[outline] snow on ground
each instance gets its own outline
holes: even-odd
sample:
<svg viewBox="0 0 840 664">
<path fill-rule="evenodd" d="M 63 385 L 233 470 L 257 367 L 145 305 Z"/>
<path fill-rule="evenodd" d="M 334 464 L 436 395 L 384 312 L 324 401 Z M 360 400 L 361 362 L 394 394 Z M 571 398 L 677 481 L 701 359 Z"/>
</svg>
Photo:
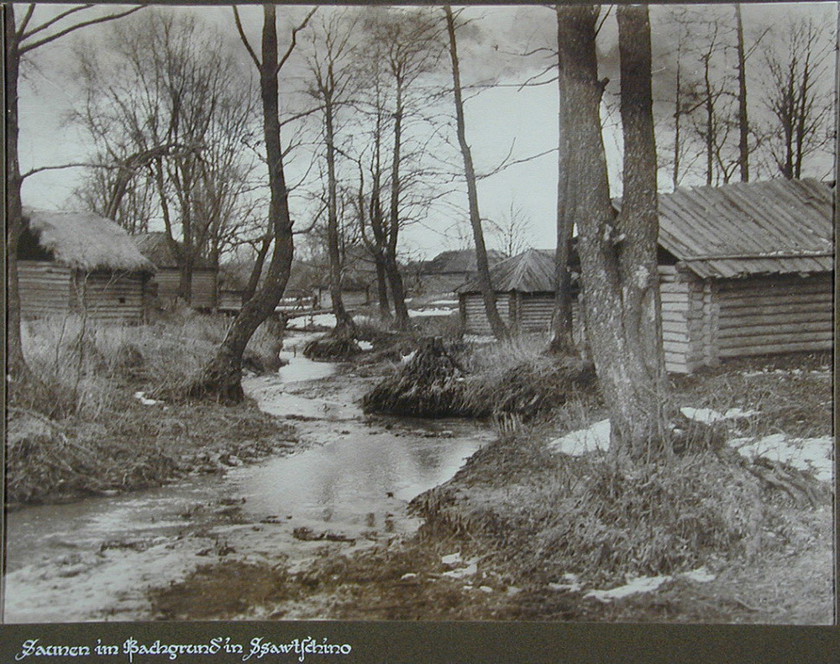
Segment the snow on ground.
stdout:
<svg viewBox="0 0 840 664">
<path fill-rule="evenodd" d="M 610 434 L 610 422 L 608 418 L 597 422 L 586 429 L 574 431 L 550 442 L 549 447 L 552 451 L 573 456 L 580 456 L 586 453 L 596 451 L 605 451 L 609 450 Z"/>
<path fill-rule="evenodd" d="M 738 450 L 740 454 L 748 458 L 762 457 L 775 461 L 786 463 L 801 470 L 812 472 L 816 478 L 822 481 L 833 481 L 833 451 L 834 441 L 831 436 L 804 439 L 788 438 L 783 432 L 759 438 L 734 438 L 727 443 Z M 609 449 L 610 439 L 610 421 L 606 419 L 595 423 L 586 429 L 574 431 L 549 442 L 548 446 L 551 451 L 572 456 L 579 456 L 593 452 L 604 452 Z M 722 419 L 755 415 L 755 411 L 743 411 L 739 409 L 730 409 L 723 414 L 707 409 L 682 408 L 682 412 L 688 417 L 709 423 Z"/>
<path fill-rule="evenodd" d="M 667 582 L 672 581 L 675 577 L 668 575 L 662 575 L 653 577 L 643 576 L 629 579 L 625 585 L 607 590 L 589 590 L 583 597 L 591 597 L 602 602 L 608 602 L 635 594 L 653 592 L 657 590 Z M 705 583 L 713 581 L 716 577 L 703 566 L 689 572 L 679 574 L 678 577 L 698 583 Z M 567 584 L 549 584 L 553 589 L 564 590 L 571 589 Z"/>
<path fill-rule="evenodd" d="M 373 345 L 371 342 L 363 340 L 357 340 L 357 343 L 360 349 L 364 351 L 368 351 L 373 349 Z"/>
<path fill-rule="evenodd" d="M 682 414 L 689 419 L 701 422 L 707 424 L 711 424 L 721 420 L 739 418 L 745 418 L 759 414 L 758 411 L 750 410 L 746 411 L 740 408 L 730 408 L 722 414 L 714 410 L 706 408 L 700 408 L 684 407 L 680 409 Z"/>
<path fill-rule="evenodd" d="M 814 476 L 821 481 L 831 481 L 833 477 L 833 451 L 834 441 L 832 436 L 803 439 L 788 438 L 784 433 L 770 435 L 759 439 L 751 438 L 737 438 L 729 441 L 729 445 L 737 448 L 740 454 L 748 458 L 764 457 L 770 460 L 787 463 L 800 470 L 813 472 Z"/>
<path fill-rule="evenodd" d="M 448 316 L 452 314 L 454 310 L 446 308 L 427 308 L 425 309 L 409 309 L 408 313 L 410 317 L 431 316 Z"/>
<path fill-rule="evenodd" d="M 287 324 L 288 329 L 304 329 L 317 326 L 327 328 L 335 327 L 336 321 L 334 314 L 330 313 L 313 313 L 307 315 L 296 317 L 289 320 Z"/>
<path fill-rule="evenodd" d="M 446 299 L 440 299 L 442 300 L 437 300 L 430 302 L 430 306 L 446 306 L 453 307 L 459 304 L 458 300 Z"/>
<path fill-rule="evenodd" d="M 644 576 L 633 579 L 626 584 L 609 590 L 590 590 L 583 597 L 591 597 L 603 602 L 608 602 L 617 599 L 623 598 L 633 594 L 655 591 L 665 583 L 672 580 L 673 576 L 665 575 L 661 576 L 651 577 Z"/>
</svg>

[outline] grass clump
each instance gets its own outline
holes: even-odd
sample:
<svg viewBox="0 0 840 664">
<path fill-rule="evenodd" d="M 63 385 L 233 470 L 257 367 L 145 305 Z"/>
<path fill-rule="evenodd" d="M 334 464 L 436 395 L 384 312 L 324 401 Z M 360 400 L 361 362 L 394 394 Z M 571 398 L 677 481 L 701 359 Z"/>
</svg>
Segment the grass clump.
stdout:
<svg viewBox="0 0 840 664">
<path fill-rule="evenodd" d="M 7 499 L 11 502 L 44 502 L 106 491 L 120 491 L 156 485 L 207 464 L 203 456 L 210 449 L 242 459 L 267 454 L 274 443 L 260 444 L 259 437 L 276 442 L 278 431 L 287 437 L 288 433 L 249 402 L 234 411 L 217 405 L 186 403 L 183 388 L 205 364 L 225 334 L 229 320 L 219 317 L 180 313 L 144 327 L 95 324 L 78 315 L 27 321 L 22 327 L 22 337 L 29 370 L 21 379 L 8 384 L 7 453 Z M 257 357 L 277 358 L 283 328 L 271 321 L 257 331 L 247 352 Z M 153 400 L 144 406 L 139 397 Z"/>
<path fill-rule="evenodd" d="M 433 337 L 422 340 L 411 358 L 399 371 L 385 378 L 370 392 L 363 397 L 362 405 L 365 412 L 371 412 L 420 417 L 441 417 L 462 415 L 468 412 L 463 406 L 464 372 L 459 362 L 445 348 L 440 337 Z"/>
</svg>

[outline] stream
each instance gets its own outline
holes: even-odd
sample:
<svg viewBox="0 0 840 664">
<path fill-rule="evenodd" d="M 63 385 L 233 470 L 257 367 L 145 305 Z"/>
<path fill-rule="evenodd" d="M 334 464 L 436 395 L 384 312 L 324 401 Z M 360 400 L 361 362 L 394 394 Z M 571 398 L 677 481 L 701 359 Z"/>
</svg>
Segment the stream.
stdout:
<svg viewBox="0 0 840 664">
<path fill-rule="evenodd" d="M 452 420 L 423 420 L 365 416 L 355 403 L 364 388 L 338 373 L 338 365 L 309 361 L 298 351 L 311 336 L 299 334 L 289 337 L 284 355 L 290 362 L 273 375 L 245 379 L 243 386 L 266 412 L 291 419 L 301 442 L 294 452 L 233 469 L 223 476 L 197 476 L 163 487 L 116 496 L 91 498 L 68 504 L 25 507 L 8 513 L 4 618 L 6 622 L 67 622 L 152 619 L 146 591 L 182 579 L 199 565 L 229 560 L 284 563 L 293 571 L 311 560 L 325 545 L 345 553 L 415 532 L 420 520 L 407 514 L 407 503 L 417 495 L 451 478 L 470 455 L 493 437 L 492 432 L 472 422 Z"/>
</svg>

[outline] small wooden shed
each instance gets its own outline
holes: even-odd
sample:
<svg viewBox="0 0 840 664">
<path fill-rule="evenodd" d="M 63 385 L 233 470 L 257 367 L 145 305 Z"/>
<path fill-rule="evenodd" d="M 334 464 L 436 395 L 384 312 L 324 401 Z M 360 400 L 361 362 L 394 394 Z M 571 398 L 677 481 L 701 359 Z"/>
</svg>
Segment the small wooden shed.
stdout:
<svg viewBox="0 0 840 664">
<path fill-rule="evenodd" d="M 140 251 L 156 268 L 153 282 L 156 286 L 159 304 L 165 307 L 172 305 L 179 296 L 180 276 L 179 261 L 164 232 L 151 232 L 134 236 L 134 242 Z M 210 310 L 217 306 L 218 269 L 208 265 L 207 260 L 199 259 L 192 269 L 190 307 L 199 310 Z M 176 242 L 176 251 L 180 251 L 180 244 Z"/>
<path fill-rule="evenodd" d="M 833 192 L 830 186 L 815 180 L 773 180 L 767 181 L 681 189 L 659 198 L 660 226 L 660 267 L 664 346 L 668 371 L 687 373 L 701 366 L 714 366 L 725 358 L 786 352 L 831 350 L 833 343 Z"/>
<path fill-rule="evenodd" d="M 496 294 L 496 305 L 501 318 L 513 332 L 549 332 L 555 304 L 555 250 L 530 249 L 520 254 L 506 259 L 495 264 L 490 270 L 491 283 Z M 488 335 L 492 333 L 485 311 L 483 298 L 480 292 L 477 279 L 473 279 L 457 289 L 461 318 L 466 334 Z"/>
<path fill-rule="evenodd" d="M 138 250 L 127 233 L 114 222 L 90 212 L 67 212 L 24 209 L 24 230 L 19 243 L 17 266 L 22 318 L 34 318 L 84 312 L 90 319 L 104 322 L 137 324 L 144 321 L 148 310 L 149 284 L 154 267 Z"/>
</svg>

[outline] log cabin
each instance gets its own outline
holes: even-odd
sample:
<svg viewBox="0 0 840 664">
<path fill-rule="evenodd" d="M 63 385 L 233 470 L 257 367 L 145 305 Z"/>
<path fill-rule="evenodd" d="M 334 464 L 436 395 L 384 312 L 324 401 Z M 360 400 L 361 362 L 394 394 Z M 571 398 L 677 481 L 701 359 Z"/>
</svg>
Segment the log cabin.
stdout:
<svg viewBox="0 0 840 664">
<path fill-rule="evenodd" d="M 155 268 L 138 250 L 127 233 L 114 222 L 90 212 L 32 210 L 27 208 L 24 212 L 24 225 L 18 248 L 17 265 L 22 318 L 27 319 L 82 313 L 93 321 L 138 325 L 146 320 L 151 290 L 149 280 Z"/>
<path fill-rule="evenodd" d="M 502 260 L 491 267 L 490 277 L 496 297 L 497 310 L 504 322 L 513 333 L 549 333 L 555 304 L 555 250 L 530 249 L 518 255 Z M 464 331 L 468 334 L 487 335 L 492 333 L 485 311 L 483 298 L 479 289 L 478 280 L 474 278 L 456 289 Z M 573 319 L 576 318 L 576 304 L 573 304 Z"/>
<path fill-rule="evenodd" d="M 181 245 L 176 242 L 174 251 L 164 232 L 150 232 L 134 236 L 134 241 L 138 249 L 156 268 L 153 283 L 157 289 L 158 305 L 165 308 L 171 308 L 179 296 L 180 281 L 181 275 L 177 253 Z M 192 272 L 189 304 L 192 309 L 207 311 L 216 308 L 218 301 L 218 269 L 213 267 L 203 258 L 199 258 L 193 267 Z"/>
<path fill-rule="evenodd" d="M 663 343 L 667 371 L 688 374 L 703 366 L 715 366 L 727 358 L 805 351 L 825 351 L 834 348 L 833 285 L 834 237 L 832 187 L 816 180 L 777 180 L 680 189 L 659 197 L 659 245 L 658 256 L 663 326 Z M 529 250 L 490 269 L 500 314 L 514 331 L 540 332 L 549 330 L 554 297 L 553 274 L 553 250 Z M 476 280 L 458 289 L 464 331 L 471 334 L 491 334 Z M 575 301 L 572 308 L 576 339 L 582 338 Z"/>
<path fill-rule="evenodd" d="M 824 351 L 833 348 L 833 259 L 834 255 L 832 187 L 816 180 L 776 180 L 679 189 L 659 198 L 660 283 L 666 368 L 671 372 L 689 373 L 702 366 L 714 366 L 726 358 L 804 351 Z"/>
</svg>

